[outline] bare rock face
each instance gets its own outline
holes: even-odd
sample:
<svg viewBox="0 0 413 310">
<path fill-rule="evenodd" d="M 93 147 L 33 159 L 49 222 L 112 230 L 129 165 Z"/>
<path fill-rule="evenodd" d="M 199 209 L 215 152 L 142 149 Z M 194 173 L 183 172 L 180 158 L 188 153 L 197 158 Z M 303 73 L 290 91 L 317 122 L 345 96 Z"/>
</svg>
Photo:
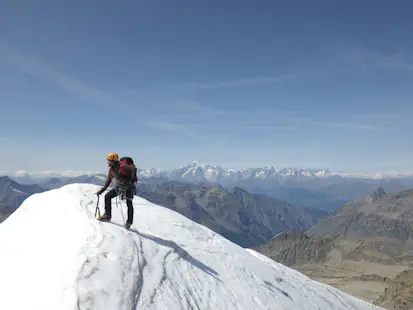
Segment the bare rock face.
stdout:
<svg viewBox="0 0 413 310">
<path fill-rule="evenodd" d="M 333 238 L 327 238 L 316 240 L 311 238 L 304 233 L 291 230 L 287 232 L 281 233 L 272 238 L 270 241 L 263 245 L 258 246 L 253 249 L 275 260 L 276 261 L 288 266 L 301 265 L 309 263 L 315 263 L 322 262 L 328 259 L 328 255 L 335 245 Z"/>
<path fill-rule="evenodd" d="M 329 237 L 333 238 L 340 237 L 345 239 L 360 240 L 368 239 L 360 246 L 359 251 L 362 247 L 377 251 L 386 252 L 391 260 L 408 260 L 413 259 L 413 190 L 408 190 L 391 195 L 387 195 L 379 198 L 349 203 L 345 205 L 326 218 L 321 220 L 313 227 L 306 232 L 310 236 L 316 238 Z"/>
<path fill-rule="evenodd" d="M 0 223 L 8 218 L 14 211 L 14 209 L 8 205 L 0 204 Z"/>
<path fill-rule="evenodd" d="M 386 196 L 380 188 L 376 193 L 358 201 L 354 201 L 345 205 L 327 217 L 318 221 L 315 226 L 302 233 L 288 232 L 276 236 L 265 244 L 256 248 L 259 252 L 300 271 L 318 280 L 335 286 L 351 294 L 369 301 L 373 301 L 380 297 L 375 303 L 388 309 L 413 309 L 413 270 L 408 270 L 413 264 L 413 189 Z"/>
<path fill-rule="evenodd" d="M 374 303 L 383 307 L 390 310 L 408 310 L 413 309 L 413 268 L 402 272 L 392 280 L 390 282 L 388 287 L 385 291 Z"/>
<path fill-rule="evenodd" d="M 26 185 L 20 184 L 12 180 L 8 176 L 4 176 L 0 178 L 0 222 L 2 222 L 16 210 L 26 198 L 35 193 L 40 193 L 46 190 L 37 185 Z"/>
<path fill-rule="evenodd" d="M 341 252 L 342 259 L 355 260 L 361 260 L 371 262 L 378 262 L 386 264 L 407 263 L 413 261 L 413 189 L 386 196 L 380 187 L 375 194 L 347 204 L 325 218 L 320 219 L 313 227 L 304 232 L 299 233 L 292 231 L 285 232 L 274 237 L 264 245 L 257 247 L 258 251 L 280 262 L 290 265 L 319 261 L 326 258 L 327 253 L 334 247 Z M 355 245 L 349 248 L 340 246 L 348 241 Z"/>
<path fill-rule="evenodd" d="M 276 253 L 278 253 L 286 249 L 290 248 L 296 244 L 302 241 L 308 241 L 310 238 L 303 232 L 298 232 L 294 230 L 288 230 L 290 231 L 283 232 L 276 235 L 269 241 L 267 243 L 253 247 L 253 249 L 265 255 L 270 257 Z"/>
</svg>

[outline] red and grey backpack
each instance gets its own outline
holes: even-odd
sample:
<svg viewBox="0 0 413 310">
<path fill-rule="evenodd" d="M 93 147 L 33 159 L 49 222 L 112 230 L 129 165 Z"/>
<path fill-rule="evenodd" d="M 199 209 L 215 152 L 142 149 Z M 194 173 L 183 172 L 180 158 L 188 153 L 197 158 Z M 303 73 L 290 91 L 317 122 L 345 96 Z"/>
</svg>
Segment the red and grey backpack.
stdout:
<svg viewBox="0 0 413 310">
<path fill-rule="evenodd" d="M 119 161 L 120 164 L 124 164 L 134 166 L 135 168 L 135 165 L 133 159 L 130 157 L 122 157 Z"/>
<path fill-rule="evenodd" d="M 135 169 L 136 167 L 132 158 L 130 157 L 121 157 L 119 161 L 120 165 L 126 165 L 133 166 Z M 135 178 L 133 182 L 138 182 L 138 178 L 135 172 Z"/>
</svg>

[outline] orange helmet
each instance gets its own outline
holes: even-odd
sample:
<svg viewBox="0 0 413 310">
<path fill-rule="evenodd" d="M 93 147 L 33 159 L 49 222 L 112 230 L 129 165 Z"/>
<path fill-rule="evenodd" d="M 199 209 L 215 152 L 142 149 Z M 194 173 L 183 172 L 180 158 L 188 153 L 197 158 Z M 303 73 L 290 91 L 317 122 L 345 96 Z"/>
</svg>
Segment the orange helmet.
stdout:
<svg viewBox="0 0 413 310">
<path fill-rule="evenodd" d="M 118 161 L 119 159 L 119 157 L 117 153 L 115 152 L 109 154 L 108 155 L 106 158 L 108 161 Z"/>
</svg>

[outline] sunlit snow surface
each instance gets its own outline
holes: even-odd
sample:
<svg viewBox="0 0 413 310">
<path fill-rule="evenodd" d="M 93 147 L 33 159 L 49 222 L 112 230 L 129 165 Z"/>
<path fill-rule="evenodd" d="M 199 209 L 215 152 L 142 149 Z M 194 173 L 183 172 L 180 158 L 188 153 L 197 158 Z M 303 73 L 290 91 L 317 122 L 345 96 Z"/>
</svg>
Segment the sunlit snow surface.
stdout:
<svg viewBox="0 0 413 310">
<path fill-rule="evenodd" d="M 316 282 L 297 272 L 273 261 L 251 250 L 245 250 L 203 226 L 197 224 L 177 213 L 136 196 L 134 200 L 134 224 L 129 232 L 121 226 L 126 212 L 126 203 L 113 200 L 113 223 L 101 223 L 94 218 L 97 197 L 93 195 L 100 187 L 86 184 L 73 184 L 54 190 L 30 196 L 15 213 L 0 225 L 0 309 L 8 310 L 111 309 L 255 309 L 382 309 L 343 293 L 329 286 Z M 103 194 L 100 199 L 100 209 L 103 213 L 104 206 Z"/>
</svg>

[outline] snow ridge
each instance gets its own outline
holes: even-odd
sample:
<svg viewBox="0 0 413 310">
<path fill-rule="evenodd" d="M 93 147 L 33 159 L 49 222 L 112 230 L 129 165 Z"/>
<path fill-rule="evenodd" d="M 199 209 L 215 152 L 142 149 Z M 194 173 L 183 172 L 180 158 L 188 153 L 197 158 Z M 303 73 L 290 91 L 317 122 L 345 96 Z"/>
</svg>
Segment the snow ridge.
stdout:
<svg viewBox="0 0 413 310">
<path fill-rule="evenodd" d="M 100 223 L 94 217 L 97 198 L 92 194 L 99 190 L 98 186 L 87 184 L 71 184 L 58 189 L 30 196 L 6 221 L 0 224 L 0 246 L 2 250 L 0 257 L 0 290 L 2 294 L 0 309 L 42 309 L 46 310 L 103 309 L 257 309 L 359 310 L 382 309 L 341 292 L 330 286 L 316 282 L 294 270 L 277 263 L 252 250 L 243 249 L 207 228 L 188 219 L 178 213 L 135 196 L 134 201 L 134 223 L 130 231 L 123 228 L 122 213 L 127 214 L 124 202 L 112 206 L 112 223 Z"/>
</svg>

